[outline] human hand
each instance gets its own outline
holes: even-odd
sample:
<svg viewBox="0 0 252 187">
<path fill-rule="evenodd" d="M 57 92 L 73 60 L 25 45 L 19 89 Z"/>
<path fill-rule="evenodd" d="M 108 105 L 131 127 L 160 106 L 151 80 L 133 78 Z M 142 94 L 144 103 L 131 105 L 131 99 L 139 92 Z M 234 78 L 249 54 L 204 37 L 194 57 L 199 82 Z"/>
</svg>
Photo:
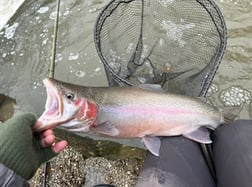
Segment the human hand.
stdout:
<svg viewBox="0 0 252 187">
<path fill-rule="evenodd" d="M 45 131 L 40 133 L 40 139 L 41 137 L 40 144 L 41 146 L 45 148 L 50 147 L 51 147 L 52 151 L 57 154 L 58 153 L 62 151 L 67 145 L 67 142 L 64 140 L 63 140 L 59 142 L 55 143 L 55 138 L 54 133 L 52 129 L 47 129 L 49 130 L 45 130 Z"/>
<path fill-rule="evenodd" d="M 37 119 L 35 115 L 30 113 L 26 113 L 12 118 L 0 125 L 0 162 L 11 169 L 16 173 L 26 179 L 30 179 L 34 174 L 40 165 L 44 162 L 54 157 L 67 146 L 67 142 L 64 140 L 54 144 L 55 138 L 52 130 L 50 129 L 40 133 L 33 133 L 32 128 Z"/>
</svg>

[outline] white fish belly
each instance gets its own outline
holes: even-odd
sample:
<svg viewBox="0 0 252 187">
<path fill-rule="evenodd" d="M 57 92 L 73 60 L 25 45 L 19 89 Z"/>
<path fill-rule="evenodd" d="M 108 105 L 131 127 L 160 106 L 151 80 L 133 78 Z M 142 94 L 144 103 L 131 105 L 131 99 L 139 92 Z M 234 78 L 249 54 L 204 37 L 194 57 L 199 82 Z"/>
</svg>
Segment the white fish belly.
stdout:
<svg viewBox="0 0 252 187">
<path fill-rule="evenodd" d="M 184 134 L 191 132 L 195 130 L 201 126 L 206 126 L 215 127 L 218 122 L 214 119 L 212 119 L 206 116 L 202 116 L 197 113 L 191 112 L 183 112 L 182 110 L 178 110 L 171 112 L 171 109 L 160 109 L 132 107 L 127 107 L 103 107 L 100 111 L 98 117 L 99 122 L 97 123 L 109 122 L 116 128 L 118 129 L 120 133 L 118 136 L 123 137 L 142 137 L 146 135 L 165 136 L 172 136 Z"/>
</svg>

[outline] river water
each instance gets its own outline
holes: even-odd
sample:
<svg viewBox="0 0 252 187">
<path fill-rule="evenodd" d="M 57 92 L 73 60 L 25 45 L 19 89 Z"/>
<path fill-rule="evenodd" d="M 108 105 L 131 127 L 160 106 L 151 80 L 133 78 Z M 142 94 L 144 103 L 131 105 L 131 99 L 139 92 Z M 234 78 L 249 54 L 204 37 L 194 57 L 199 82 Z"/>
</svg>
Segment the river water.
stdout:
<svg viewBox="0 0 252 187">
<path fill-rule="evenodd" d="M 51 56 L 53 27 L 56 14 L 55 10 L 56 2 L 47 0 L 42 0 L 38 1 L 32 1 L 24 3 L 14 16 L 0 32 L 0 92 L 15 99 L 17 103 L 15 107 L 15 112 L 30 111 L 41 114 L 43 110 L 45 102 L 45 90 L 42 84 L 43 78 L 47 76 Z M 243 109 L 239 116 L 241 118 L 251 118 L 251 110 L 250 106 L 252 85 L 252 68 L 251 64 L 252 58 L 252 2 L 249 0 L 217 0 L 216 2 L 223 14 L 227 25 L 228 33 L 228 45 L 224 57 L 208 93 L 209 99 L 212 103 L 220 107 L 242 105 Z M 107 85 L 107 82 L 103 65 L 100 61 L 96 52 L 93 41 L 93 30 L 96 19 L 100 11 L 108 2 L 108 0 L 66 0 L 61 2 L 57 49 L 55 78 L 65 81 L 85 85 L 100 86 Z"/>
<path fill-rule="evenodd" d="M 252 20 L 250 19 L 252 15 L 252 2 L 249 0 L 241 1 L 243 0 L 218 0 L 216 2 L 220 8 L 224 16 L 227 25 L 228 33 L 228 42 L 226 51 L 224 57 L 216 75 L 213 82 L 218 87 L 217 92 L 213 94 L 210 98 L 224 107 L 227 102 L 221 97 L 225 94 L 233 100 L 237 100 L 241 101 L 238 96 L 242 96 L 244 99 L 244 108 L 240 114 L 240 118 L 251 119 L 251 109 L 250 100 L 251 102 L 252 80 L 251 74 L 252 70 L 252 28 Z M 231 91 L 231 95 L 226 93 Z M 246 98 L 245 98 L 241 95 L 246 95 Z"/>
</svg>

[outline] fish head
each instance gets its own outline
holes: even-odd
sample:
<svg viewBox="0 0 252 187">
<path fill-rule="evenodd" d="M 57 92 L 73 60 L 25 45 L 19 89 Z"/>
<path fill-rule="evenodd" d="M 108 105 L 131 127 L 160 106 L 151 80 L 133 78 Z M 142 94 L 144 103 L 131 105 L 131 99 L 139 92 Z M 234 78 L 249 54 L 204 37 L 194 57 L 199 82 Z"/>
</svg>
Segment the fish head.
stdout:
<svg viewBox="0 0 252 187">
<path fill-rule="evenodd" d="M 96 119 L 97 109 L 97 105 L 92 101 L 87 99 L 80 94 L 80 88 L 78 86 L 62 82 L 54 79 L 47 78 L 43 80 L 43 82 L 46 88 L 47 94 L 47 98 L 45 106 L 45 110 L 41 116 L 38 119 L 36 123 L 33 128 L 33 131 L 38 132 L 56 127 L 56 126 L 61 127 L 69 131 L 84 132 L 89 131 L 90 126 L 95 123 Z"/>
</svg>

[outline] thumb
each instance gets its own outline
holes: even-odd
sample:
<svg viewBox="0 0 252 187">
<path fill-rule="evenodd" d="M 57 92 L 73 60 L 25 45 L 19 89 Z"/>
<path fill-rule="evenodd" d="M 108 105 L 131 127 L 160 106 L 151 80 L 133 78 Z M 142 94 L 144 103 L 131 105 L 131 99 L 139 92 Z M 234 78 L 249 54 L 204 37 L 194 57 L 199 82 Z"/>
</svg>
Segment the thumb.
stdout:
<svg viewBox="0 0 252 187">
<path fill-rule="evenodd" d="M 35 123 L 37 120 L 37 118 L 35 114 L 31 113 L 23 113 L 25 114 L 18 115 L 14 117 L 9 120 L 10 122 L 11 123 L 12 123 L 23 126 L 26 125 L 32 127 Z"/>
<path fill-rule="evenodd" d="M 23 113 L 25 114 L 18 115 L 11 118 L 6 121 L 1 125 L 0 134 L 2 133 L 1 140 L 2 138 L 2 141 L 4 136 L 7 140 L 10 136 L 21 138 L 24 137 L 28 138 L 26 140 L 30 138 L 28 137 L 32 136 L 32 133 L 31 128 L 33 125 L 37 120 L 36 116 L 34 114 L 30 113 Z"/>
</svg>

